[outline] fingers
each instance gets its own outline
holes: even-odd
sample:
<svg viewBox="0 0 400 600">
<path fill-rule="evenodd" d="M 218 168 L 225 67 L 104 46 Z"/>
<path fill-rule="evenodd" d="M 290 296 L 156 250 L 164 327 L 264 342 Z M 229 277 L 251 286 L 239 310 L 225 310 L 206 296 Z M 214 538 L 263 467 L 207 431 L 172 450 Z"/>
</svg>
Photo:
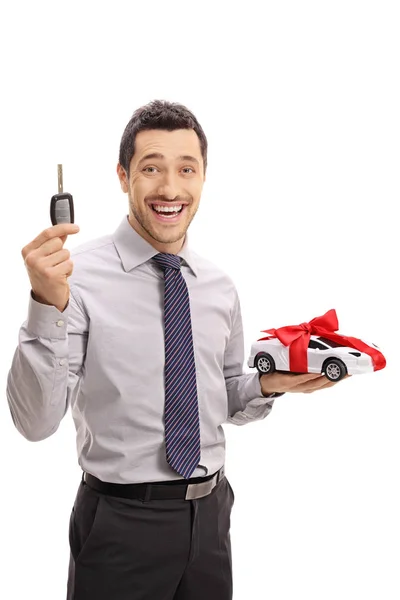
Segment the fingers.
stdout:
<svg viewBox="0 0 400 600">
<path fill-rule="evenodd" d="M 267 374 L 262 376 L 263 383 L 262 387 L 264 393 L 270 393 L 273 391 L 281 392 L 304 393 L 310 393 L 326 387 L 333 387 L 331 386 L 338 382 L 332 382 L 327 378 L 325 374 L 317 373 L 310 373 L 300 374 L 277 371 L 271 374 Z M 350 376 L 347 374 L 343 379 Z"/>
<path fill-rule="evenodd" d="M 54 267 L 70 259 L 70 253 L 68 249 L 62 249 L 57 252 L 50 253 L 43 258 L 41 262 L 43 270 Z"/>
<path fill-rule="evenodd" d="M 52 271 L 54 276 L 57 277 L 63 275 L 67 276 L 65 277 L 70 277 L 72 274 L 74 266 L 72 260 L 65 260 L 62 262 L 60 262 L 51 267 L 50 266 L 50 271 Z"/>
<path fill-rule="evenodd" d="M 327 378 L 320 373 L 314 374 L 307 373 L 309 374 L 294 375 L 291 380 L 288 384 L 289 391 L 293 391 L 295 392 L 299 391 L 301 392 L 307 389 L 318 389 L 321 385 L 321 384 L 326 382 Z"/>
<path fill-rule="evenodd" d="M 328 382 L 323 385 L 320 386 L 320 387 L 303 391 L 303 393 L 307 393 L 307 394 L 333 386 L 340 382 L 333 382 L 328 380 Z"/>
<path fill-rule="evenodd" d="M 298 385 L 293 386 L 289 391 L 296 393 L 302 393 L 308 391 L 315 391 L 325 386 L 329 381 L 325 375 L 318 374 L 318 377 L 313 380 L 307 381 L 309 382 L 304 382 Z"/>
<path fill-rule="evenodd" d="M 315 373 L 296 374 L 294 373 L 285 373 L 283 374 L 279 374 L 285 387 L 285 391 L 291 391 L 300 386 L 304 386 L 304 390 L 309 386 L 311 382 L 318 380 L 322 377 L 320 373 L 315 374 Z"/>
<path fill-rule="evenodd" d="M 300 383 L 311 380 L 321 377 L 321 373 L 306 373 L 302 374 L 292 373 L 289 372 L 284 374 L 288 376 L 294 378 Z"/>
<path fill-rule="evenodd" d="M 28 269 L 36 269 L 40 265 L 44 268 L 53 266 L 71 257 L 68 249 L 62 248 L 62 244 L 59 238 L 55 238 L 48 243 L 35 250 L 32 251 L 26 256 L 25 263 Z"/>
<path fill-rule="evenodd" d="M 319 387 L 314 389 L 310 389 L 306 391 L 302 392 L 305 393 L 311 393 L 315 391 L 320 390 L 331 387 L 335 385 L 341 381 L 350 377 L 353 375 L 347 374 L 340 380 L 338 381 L 333 381 L 327 380 L 327 383 L 325 383 Z"/>
<path fill-rule="evenodd" d="M 33 240 L 23 248 L 21 252 L 24 259 L 31 252 L 41 247 L 47 242 L 51 241 L 55 238 L 59 238 L 63 236 L 67 237 L 69 235 L 77 233 L 79 230 L 79 226 L 75 224 L 67 223 L 63 223 L 48 228 L 44 230 Z"/>
</svg>

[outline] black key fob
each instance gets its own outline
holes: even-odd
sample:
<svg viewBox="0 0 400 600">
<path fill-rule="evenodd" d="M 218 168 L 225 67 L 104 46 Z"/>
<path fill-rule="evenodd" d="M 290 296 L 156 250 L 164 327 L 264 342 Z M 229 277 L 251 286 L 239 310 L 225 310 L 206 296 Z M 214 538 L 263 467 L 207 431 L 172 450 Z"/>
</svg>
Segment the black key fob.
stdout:
<svg viewBox="0 0 400 600">
<path fill-rule="evenodd" d="M 52 196 L 50 208 L 50 214 L 52 225 L 63 223 L 74 223 L 74 211 L 73 198 L 70 193 L 62 193 Z"/>
<path fill-rule="evenodd" d="M 63 171 L 62 164 L 58 164 L 58 194 L 51 197 L 50 214 L 52 224 L 55 225 L 62 223 L 74 223 L 74 208 L 72 195 L 69 193 L 64 193 L 63 188 Z"/>
</svg>

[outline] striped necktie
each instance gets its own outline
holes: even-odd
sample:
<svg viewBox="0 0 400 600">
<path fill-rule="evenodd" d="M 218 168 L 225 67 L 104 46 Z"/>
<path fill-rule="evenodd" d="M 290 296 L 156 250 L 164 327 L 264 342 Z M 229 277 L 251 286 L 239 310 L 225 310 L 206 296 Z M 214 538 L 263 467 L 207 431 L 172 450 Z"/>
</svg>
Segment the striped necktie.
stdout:
<svg viewBox="0 0 400 600">
<path fill-rule="evenodd" d="M 166 253 L 159 253 L 153 258 L 164 270 L 165 289 L 164 296 L 165 365 L 165 436 L 167 461 L 171 467 L 185 478 L 190 478 L 200 461 L 200 432 L 196 377 L 191 321 L 189 294 L 186 282 L 181 272 L 180 256 Z"/>
</svg>

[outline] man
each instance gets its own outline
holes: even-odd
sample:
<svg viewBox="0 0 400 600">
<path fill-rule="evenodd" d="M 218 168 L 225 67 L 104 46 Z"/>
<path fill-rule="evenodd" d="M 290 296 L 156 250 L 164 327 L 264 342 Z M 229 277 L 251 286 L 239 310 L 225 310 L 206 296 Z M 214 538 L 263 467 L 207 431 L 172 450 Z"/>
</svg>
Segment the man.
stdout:
<svg viewBox="0 0 400 600">
<path fill-rule="evenodd" d="M 70 405 L 77 432 L 78 460 L 83 473 L 70 518 L 69 537 L 71 551 L 67 592 L 69 600 L 228 600 L 232 598 L 232 568 L 230 538 L 230 515 L 235 496 L 224 472 L 225 440 L 222 425 L 226 421 L 239 425 L 267 417 L 276 396 L 286 392 L 310 392 L 334 385 L 325 376 L 243 373 L 244 348 L 240 304 L 234 284 L 221 270 L 195 253 L 188 245 L 187 230 L 198 208 L 207 168 L 207 139 L 195 116 L 184 105 L 155 101 L 135 111 L 122 136 L 117 172 L 123 192 L 128 194 L 129 211 L 113 235 L 107 235 L 74 248 L 73 258 L 63 246 L 68 235 L 78 232 L 72 224 L 57 225 L 46 229 L 21 250 L 32 286 L 27 320 L 23 323 L 8 379 L 7 397 L 15 426 L 27 440 L 38 441 L 53 435 Z"/>
</svg>

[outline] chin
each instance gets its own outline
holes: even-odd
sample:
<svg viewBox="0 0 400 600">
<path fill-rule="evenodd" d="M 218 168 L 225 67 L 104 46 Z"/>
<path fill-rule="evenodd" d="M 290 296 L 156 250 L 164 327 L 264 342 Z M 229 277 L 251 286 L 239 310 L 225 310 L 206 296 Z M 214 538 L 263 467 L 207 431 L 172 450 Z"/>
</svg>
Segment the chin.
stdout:
<svg viewBox="0 0 400 600">
<path fill-rule="evenodd" d="M 184 237 L 188 228 L 188 224 L 183 225 L 181 222 L 178 226 L 172 227 L 164 227 L 156 228 L 150 227 L 147 232 L 158 241 L 162 243 L 173 243 L 178 241 Z"/>
<path fill-rule="evenodd" d="M 160 235 L 155 234 L 157 233 L 152 234 L 153 238 L 160 243 L 169 244 L 177 242 L 183 238 L 184 238 L 186 231 L 186 230 L 178 232 L 176 234 Z"/>
</svg>

